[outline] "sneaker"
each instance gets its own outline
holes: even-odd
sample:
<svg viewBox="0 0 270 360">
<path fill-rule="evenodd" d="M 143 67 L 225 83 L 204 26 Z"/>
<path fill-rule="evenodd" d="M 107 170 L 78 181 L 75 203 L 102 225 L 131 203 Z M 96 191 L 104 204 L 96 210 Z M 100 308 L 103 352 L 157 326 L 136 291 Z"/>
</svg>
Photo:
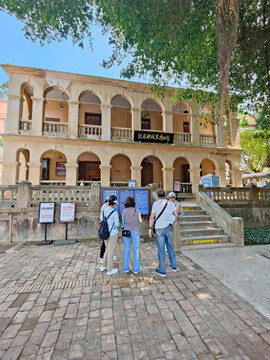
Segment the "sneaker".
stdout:
<svg viewBox="0 0 270 360">
<path fill-rule="evenodd" d="M 142 271 L 141 267 L 138 271 L 133 271 L 133 274 L 136 274 Z"/>
<path fill-rule="evenodd" d="M 103 259 L 100 259 L 99 263 L 100 261 L 100 265 L 101 263 L 102 265 Z"/>
<path fill-rule="evenodd" d="M 162 273 L 158 270 L 160 269 L 155 269 L 155 272 L 159 275 L 163 277 L 166 277 L 166 273 Z"/>
<path fill-rule="evenodd" d="M 129 273 L 130 270 L 129 269 L 127 270 L 123 270 L 123 272 L 128 273 Z"/>
<path fill-rule="evenodd" d="M 108 267 L 101 266 L 100 268 L 100 272 L 101 270 L 102 272 L 108 269 L 106 268 Z"/>
<path fill-rule="evenodd" d="M 114 261 L 117 261 L 117 256 L 114 256 Z"/>
<path fill-rule="evenodd" d="M 109 272 L 107 272 L 107 275 L 112 275 L 118 272 L 118 269 L 114 268 Z"/>
<path fill-rule="evenodd" d="M 173 268 L 170 264 L 168 267 L 174 272 L 177 272 L 178 271 L 177 267 Z"/>
</svg>

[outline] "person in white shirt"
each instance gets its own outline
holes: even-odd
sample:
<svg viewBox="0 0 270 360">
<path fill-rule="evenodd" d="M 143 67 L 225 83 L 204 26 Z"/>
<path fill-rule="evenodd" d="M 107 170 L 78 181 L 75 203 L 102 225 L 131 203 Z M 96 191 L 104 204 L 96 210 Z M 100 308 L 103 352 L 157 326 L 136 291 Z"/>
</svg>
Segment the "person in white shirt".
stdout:
<svg viewBox="0 0 270 360">
<path fill-rule="evenodd" d="M 152 226 L 154 225 L 158 249 L 159 267 L 155 271 L 158 275 L 162 276 L 166 276 L 165 255 L 165 244 L 166 244 L 170 261 L 169 268 L 173 271 L 177 271 L 177 268 L 175 260 L 175 254 L 173 246 L 173 228 L 174 228 L 178 218 L 178 216 L 175 205 L 172 201 L 166 200 L 165 195 L 165 191 L 162 189 L 157 189 L 157 196 L 158 200 L 154 202 L 149 220 L 149 237 L 152 237 Z"/>
</svg>

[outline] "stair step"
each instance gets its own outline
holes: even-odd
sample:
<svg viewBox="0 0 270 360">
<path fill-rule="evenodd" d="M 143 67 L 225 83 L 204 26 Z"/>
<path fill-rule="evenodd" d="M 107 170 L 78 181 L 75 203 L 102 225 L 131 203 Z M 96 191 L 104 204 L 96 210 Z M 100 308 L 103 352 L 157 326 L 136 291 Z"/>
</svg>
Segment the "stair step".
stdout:
<svg viewBox="0 0 270 360">
<path fill-rule="evenodd" d="M 195 221 L 191 222 L 191 221 L 186 222 L 183 220 L 182 220 L 180 225 L 181 229 L 191 229 L 199 227 L 200 228 L 212 228 L 216 227 L 216 223 L 213 221 Z"/>
<path fill-rule="evenodd" d="M 208 244 L 226 243 L 230 241 L 230 237 L 228 235 L 220 234 L 222 235 L 217 235 L 199 236 L 185 237 L 181 237 L 181 244 L 184 245 L 192 245 L 205 244 L 210 243 Z"/>
<path fill-rule="evenodd" d="M 223 232 L 224 231 L 220 228 L 197 228 L 195 229 L 182 229 L 180 230 L 181 238 L 184 237 L 200 236 L 217 235 L 221 235 Z"/>
<path fill-rule="evenodd" d="M 183 203 L 181 203 L 181 205 L 183 209 L 183 211 L 191 211 L 202 210 L 201 207 L 197 206 L 191 206 L 193 205 L 188 206 Z"/>
<path fill-rule="evenodd" d="M 185 215 L 185 213 L 182 219 L 183 222 L 188 222 L 205 221 L 211 221 L 211 217 L 208 215 Z"/>
<path fill-rule="evenodd" d="M 196 215 L 206 215 L 206 211 L 204 210 L 184 210 L 184 215 L 193 215 L 191 216 Z"/>
</svg>

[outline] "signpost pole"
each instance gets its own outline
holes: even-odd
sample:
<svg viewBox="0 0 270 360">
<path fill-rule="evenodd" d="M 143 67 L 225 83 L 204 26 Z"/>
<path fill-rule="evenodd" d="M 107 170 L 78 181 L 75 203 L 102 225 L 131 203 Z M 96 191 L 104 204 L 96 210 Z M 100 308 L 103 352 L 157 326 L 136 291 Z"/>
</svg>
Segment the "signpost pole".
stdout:
<svg viewBox="0 0 270 360">
<path fill-rule="evenodd" d="M 42 241 L 38 242 L 38 245 L 49 245 L 54 241 L 52 240 L 47 241 L 47 227 L 48 223 L 45 223 L 45 230 L 44 241 Z"/>
<path fill-rule="evenodd" d="M 60 205 L 60 218 L 59 216 L 60 222 L 65 223 L 65 240 L 58 240 L 53 243 L 56 245 L 62 245 L 73 244 L 79 241 L 75 240 L 68 240 L 68 223 L 70 222 L 74 222 L 75 220 L 75 203 L 66 202 L 62 202 Z"/>
</svg>

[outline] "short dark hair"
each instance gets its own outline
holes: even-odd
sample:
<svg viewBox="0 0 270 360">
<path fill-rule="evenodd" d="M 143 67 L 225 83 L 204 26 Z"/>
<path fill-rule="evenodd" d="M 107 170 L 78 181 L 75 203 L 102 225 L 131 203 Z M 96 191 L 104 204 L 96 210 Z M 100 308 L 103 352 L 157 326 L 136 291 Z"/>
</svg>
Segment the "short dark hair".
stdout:
<svg viewBox="0 0 270 360">
<path fill-rule="evenodd" d="M 156 196 L 157 194 L 157 197 L 161 198 L 165 197 L 165 193 L 164 189 L 160 188 L 158 188 L 157 191 Z"/>
<path fill-rule="evenodd" d="M 114 205 L 115 203 L 116 200 L 117 202 L 117 197 L 115 195 L 111 195 L 108 200 L 109 201 L 109 205 Z"/>
<path fill-rule="evenodd" d="M 135 207 L 136 204 L 134 198 L 129 196 L 126 198 L 126 199 L 124 204 L 126 208 L 131 207 Z"/>
</svg>

